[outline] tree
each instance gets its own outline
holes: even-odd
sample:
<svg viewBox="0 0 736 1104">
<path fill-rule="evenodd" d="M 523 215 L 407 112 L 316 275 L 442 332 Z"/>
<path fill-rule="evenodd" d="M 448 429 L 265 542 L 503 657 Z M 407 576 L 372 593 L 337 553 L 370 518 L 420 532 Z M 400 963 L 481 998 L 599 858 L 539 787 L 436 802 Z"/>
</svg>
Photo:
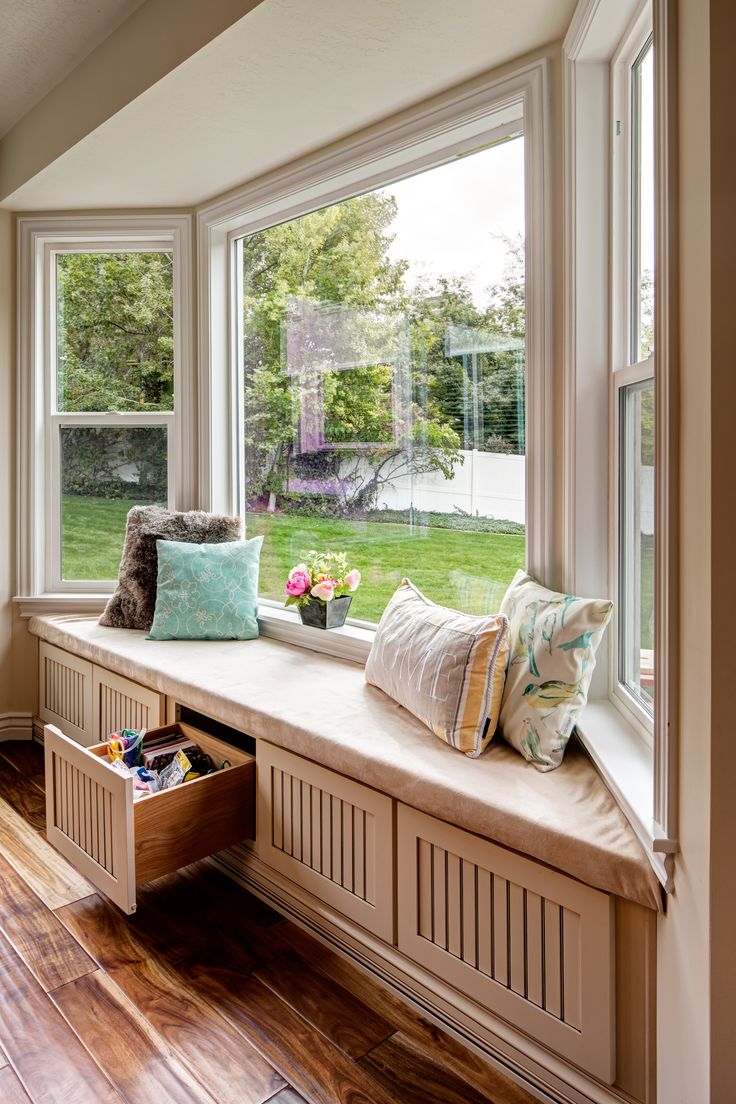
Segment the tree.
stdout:
<svg viewBox="0 0 736 1104">
<path fill-rule="evenodd" d="M 118 253 L 60 253 L 56 265 L 57 313 L 57 386 L 59 409 L 68 412 L 100 412 L 172 409 L 173 396 L 173 259 L 170 253 L 150 252 Z M 62 476 L 64 493 L 123 498 L 135 487 L 136 498 L 149 501 L 166 501 L 166 432 L 158 427 L 75 427 L 65 427 L 62 436 Z M 135 483 L 128 477 L 135 471 Z"/>
<path fill-rule="evenodd" d="M 57 370 L 59 408 L 68 412 L 151 410 L 171 410 L 173 394 L 173 257 L 170 253 L 152 252 L 113 253 L 67 253 L 57 255 Z"/>
<path fill-rule="evenodd" d="M 417 367 L 409 367 L 409 393 L 402 396 L 401 416 L 408 425 L 403 433 L 397 430 L 391 364 L 372 352 L 371 337 L 361 333 L 385 322 L 386 332 L 410 316 L 412 300 L 403 284 L 407 262 L 391 260 L 388 253 L 392 238 L 386 231 L 396 216 L 395 198 L 379 192 L 358 197 L 253 235 L 244 241 L 244 341 L 248 497 L 284 490 L 290 473 L 328 481 L 345 508 L 364 509 L 374 504 L 381 486 L 403 474 L 436 471 L 449 475 L 460 458 L 460 438 L 436 403 L 416 401 L 423 389 L 422 359 L 408 356 Z M 313 340 L 313 361 L 319 365 L 318 401 L 324 416 L 324 446 L 303 453 L 294 446 L 309 389 L 295 373 L 293 358 L 285 356 L 300 308 L 317 320 L 305 340 Z M 323 336 L 319 308 L 337 312 L 331 338 Z M 350 327 L 353 347 L 342 331 Z M 347 359 L 341 357 L 337 346 L 345 346 Z"/>
</svg>

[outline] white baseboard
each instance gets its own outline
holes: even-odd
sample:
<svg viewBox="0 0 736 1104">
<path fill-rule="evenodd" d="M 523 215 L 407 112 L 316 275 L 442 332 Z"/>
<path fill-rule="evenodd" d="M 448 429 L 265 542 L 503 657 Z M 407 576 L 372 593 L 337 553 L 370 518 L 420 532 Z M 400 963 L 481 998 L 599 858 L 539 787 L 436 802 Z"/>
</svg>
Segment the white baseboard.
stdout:
<svg viewBox="0 0 736 1104">
<path fill-rule="evenodd" d="M 547 1104 L 619 1104 L 630 1100 L 615 1089 L 591 1078 L 453 990 L 441 980 L 411 961 L 396 948 L 384 943 L 262 862 L 248 845 L 241 845 L 215 855 L 210 862 L 316 937 L 410 1001 L 420 1013 L 451 1034 Z"/>
<path fill-rule="evenodd" d="M 2 713 L 0 717 L 0 742 L 12 740 L 31 740 L 33 736 L 33 717 L 31 713 Z"/>
</svg>

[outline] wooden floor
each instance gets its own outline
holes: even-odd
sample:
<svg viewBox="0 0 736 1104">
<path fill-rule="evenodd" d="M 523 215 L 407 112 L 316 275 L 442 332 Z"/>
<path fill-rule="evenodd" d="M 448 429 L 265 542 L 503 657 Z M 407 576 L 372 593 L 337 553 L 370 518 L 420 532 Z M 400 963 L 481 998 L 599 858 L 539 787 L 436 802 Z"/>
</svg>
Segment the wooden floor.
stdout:
<svg viewBox="0 0 736 1104">
<path fill-rule="evenodd" d="M 5 742 L 0 749 L 0 1103 L 86 1104 L 194 1102 L 237 1104 L 534 1104 L 531 1097 L 394 996 L 204 862 L 141 889 L 136 916 L 127 918 L 92 889 L 44 840 L 43 750 L 35 743 Z"/>
</svg>

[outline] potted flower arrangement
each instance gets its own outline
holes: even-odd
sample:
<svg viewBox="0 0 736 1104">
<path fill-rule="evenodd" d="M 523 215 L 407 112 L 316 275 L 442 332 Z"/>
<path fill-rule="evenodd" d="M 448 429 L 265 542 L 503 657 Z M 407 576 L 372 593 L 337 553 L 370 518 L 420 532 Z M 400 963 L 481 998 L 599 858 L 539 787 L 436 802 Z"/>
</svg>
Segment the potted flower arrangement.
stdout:
<svg viewBox="0 0 736 1104">
<path fill-rule="evenodd" d="M 340 627 L 344 624 L 352 598 L 352 594 L 360 584 L 361 574 L 358 570 L 349 568 L 347 554 L 340 552 L 320 552 L 312 550 L 307 553 L 305 562 L 298 564 L 291 569 L 286 584 L 287 597 L 285 605 L 297 607 L 302 623 L 323 629 Z"/>
</svg>

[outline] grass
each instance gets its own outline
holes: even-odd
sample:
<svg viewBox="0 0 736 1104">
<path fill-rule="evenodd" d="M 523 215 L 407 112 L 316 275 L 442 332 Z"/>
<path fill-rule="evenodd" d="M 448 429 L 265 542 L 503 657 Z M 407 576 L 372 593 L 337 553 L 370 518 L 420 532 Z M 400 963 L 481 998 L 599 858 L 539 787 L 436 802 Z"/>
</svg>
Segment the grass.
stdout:
<svg viewBox="0 0 736 1104">
<path fill-rule="evenodd" d="M 469 532 L 392 523 L 249 513 L 247 521 L 247 536 L 264 535 L 264 544 L 261 562 L 261 596 L 283 600 L 287 572 L 310 548 L 347 550 L 352 565 L 360 568 L 364 581 L 354 598 L 350 615 L 376 622 L 402 576 L 408 575 L 434 601 L 479 614 L 499 607 L 504 591 L 517 569 L 524 566 L 524 536 Z M 65 496 L 63 502 L 63 573 L 65 579 L 116 579 L 118 571 L 127 513 L 134 502 Z"/>
<path fill-rule="evenodd" d="M 90 580 L 99 581 L 116 579 L 122 551 L 127 513 L 136 502 L 120 499 L 109 499 L 64 495 L 62 501 L 62 575 L 65 580 Z"/>
</svg>

